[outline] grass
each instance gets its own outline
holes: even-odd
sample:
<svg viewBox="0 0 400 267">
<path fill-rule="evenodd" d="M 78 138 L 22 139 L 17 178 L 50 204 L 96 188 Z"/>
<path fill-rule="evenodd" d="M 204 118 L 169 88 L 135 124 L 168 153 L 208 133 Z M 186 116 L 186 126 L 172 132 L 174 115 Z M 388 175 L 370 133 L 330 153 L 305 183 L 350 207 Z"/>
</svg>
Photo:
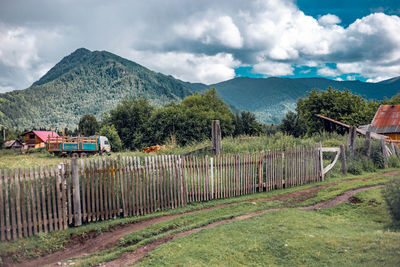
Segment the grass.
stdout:
<svg viewBox="0 0 400 267">
<path fill-rule="evenodd" d="M 323 146 L 327 147 L 338 146 L 343 143 L 346 143 L 346 136 L 342 136 L 334 134 L 328 134 L 318 135 L 307 138 L 297 138 L 279 133 L 275 135 L 254 137 L 244 136 L 233 138 L 228 136 L 222 140 L 222 153 L 254 153 L 262 150 L 277 149 L 283 149 L 289 147 L 315 145 L 321 142 Z M 27 167 L 54 165 L 69 159 L 55 157 L 43 149 L 31 150 L 30 153 L 24 154 L 10 150 L 0 149 L 0 169 L 26 168 Z M 200 142 L 181 147 L 175 145 L 167 144 L 165 149 L 157 154 L 183 154 L 211 145 L 210 139 Z M 112 156 L 148 156 L 149 154 L 140 151 L 122 151 L 124 152 L 112 153 Z M 207 154 L 211 155 L 211 152 L 208 152 Z M 155 155 L 152 152 L 150 155 Z"/>
<path fill-rule="evenodd" d="M 386 227 L 391 223 L 379 189 L 373 189 L 355 194 L 364 202 L 360 204 L 344 203 L 334 207 L 316 212 L 293 209 L 274 211 L 245 220 L 235 221 L 198 232 L 191 235 L 179 238 L 158 247 L 139 265 L 143 266 L 211 266 L 215 265 L 234 266 L 244 265 L 259 266 L 385 266 L 400 266 L 400 256 L 397 252 L 400 248 L 400 233 Z"/>
</svg>

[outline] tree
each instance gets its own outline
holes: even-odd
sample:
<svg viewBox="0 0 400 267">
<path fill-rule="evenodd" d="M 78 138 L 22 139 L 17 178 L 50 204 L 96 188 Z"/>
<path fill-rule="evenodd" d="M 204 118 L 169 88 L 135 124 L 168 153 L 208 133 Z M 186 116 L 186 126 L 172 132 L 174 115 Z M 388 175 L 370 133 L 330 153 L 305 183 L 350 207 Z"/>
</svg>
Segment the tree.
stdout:
<svg viewBox="0 0 400 267">
<path fill-rule="evenodd" d="M 285 133 L 297 137 L 301 136 L 304 132 L 302 127 L 300 127 L 299 122 L 299 117 L 297 113 L 290 111 L 287 114 L 286 112 L 285 118 L 284 118 L 279 126 L 279 130 L 280 130 Z"/>
<path fill-rule="evenodd" d="M 99 127 L 99 125 L 96 118 L 93 114 L 87 114 L 83 116 L 82 117 L 79 122 L 78 129 L 79 129 L 79 133 L 84 136 L 90 136 L 95 134 Z"/>
<path fill-rule="evenodd" d="M 112 151 L 117 152 L 122 150 L 122 142 L 114 125 L 104 125 L 96 134 L 98 135 L 105 136 L 107 137 L 110 143 Z"/>
<path fill-rule="evenodd" d="M 173 135 L 179 145 L 185 145 L 192 142 L 197 142 L 211 138 L 211 124 L 212 120 L 220 120 L 222 136 L 229 136 L 233 134 L 234 126 L 233 122 L 234 118 L 233 114 L 226 103 L 221 100 L 218 96 L 215 89 L 209 89 L 200 94 L 197 93 L 191 96 L 186 97 L 182 102 L 178 104 L 172 103 L 163 108 L 157 109 L 153 114 L 149 121 L 148 128 L 150 130 L 152 138 L 150 142 L 153 144 L 162 144 Z"/>
<path fill-rule="evenodd" d="M 251 136 L 259 135 L 263 133 L 264 132 L 262 124 L 258 123 L 254 114 L 248 111 L 241 111 L 241 119 L 243 127 L 244 134 Z"/>
<path fill-rule="evenodd" d="M 114 109 L 110 111 L 109 116 L 105 116 L 106 119 L 105 124 L 114 125 L 122 142 L 124 147 L 133 150 L 140 149 L 149 142 L 153 133 L 149 133 L 147 128 L 149 119 L 151 116 L 154 109 L 146 99 L 133 97 L 129 99 L 125 99 Z"/>
<path fill-rule="evenodd" d="M 364 125 L 370 123 L 378 107 L 378 103 L 373 101 L 368 101 L 362 98 L 361 96 L 353 94 L 348 90 L 342 91 L 329 87 L 326 91 L 314 90 L 308 92 L 306 98 L 300 98 L 297 102 L 298 123 L 302 133 L 311 134 L 325 130 L 328 131 L 332 131 L 336 130 L 336 126 L 331 123 L 322 120 L 315 115 L 319 114 L 329 117 L 350 125 Z M 345 129 L 338 129 L 340 131 Z"/>
</svg>

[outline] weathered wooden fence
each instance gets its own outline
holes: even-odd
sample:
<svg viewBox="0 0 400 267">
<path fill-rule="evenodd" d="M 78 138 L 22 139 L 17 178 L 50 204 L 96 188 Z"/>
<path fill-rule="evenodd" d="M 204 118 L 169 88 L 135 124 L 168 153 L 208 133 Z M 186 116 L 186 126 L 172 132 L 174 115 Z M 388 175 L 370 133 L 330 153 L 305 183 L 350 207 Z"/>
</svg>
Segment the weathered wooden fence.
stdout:
<svg viewBox="0 0 400 267">
<path fill-rule="evenodd" d="M 70 225 L 79 225 L 83 222 L 90 222 L 119 217 L 142 215 L 166 209 L 181 207 L 193 202 L 226 198 L 254 193 L 258 191 L 271 190 L 295 186 L 320 180 L 322 176 L 321 149 L 316 147 L 286 149 L 285 153 L 280 150 L 269 151 L 251 154 L 227 155 L 219 155 L 215 157 L 207 157 L 164 155 L 160 156 L 83 159 L 75 159 L 56 166 L 9 170 L 0 170 L 0 237 L 1 241 L 31 236 L 40 232 L 45 233 L 60 229 L 66 229 Z"/>
</svg>

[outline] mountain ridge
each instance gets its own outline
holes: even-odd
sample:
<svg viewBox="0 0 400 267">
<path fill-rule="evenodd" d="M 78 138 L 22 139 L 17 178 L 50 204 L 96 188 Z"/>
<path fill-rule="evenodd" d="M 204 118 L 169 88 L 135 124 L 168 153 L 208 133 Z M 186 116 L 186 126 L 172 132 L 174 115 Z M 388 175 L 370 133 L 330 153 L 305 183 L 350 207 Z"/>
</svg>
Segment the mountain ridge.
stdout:
<svg viewBox="0 0 400 267">
<path fill-rule="evenodd" d="M 385 98 L 389 98 L 400 91 L 400 77 L 396 77 L 377 83 L 369 83 L 357 81 L 335 81 L 323 78 L 281 78 L 277 77 L 259 78 L 238 77 L 222 82 L 209 85 L 198 83 L 185 82 L 151 70 L 132 61 L 106 51 L 91 51 L 85 48 L 79 48 L 61 60 L 36 82 L 26 89 L 0 94 L 0 123 L 12 128 L 25 129 L 39 128 L 58 129 L 66 127 L 75 129 L 81 116 L 85 114 L 95 114 L 99 119 L 101 114 L 115 107 L 123 98 L 135 96 L 148 98 L 150 103 L 156 106 L 161 106 L 171 101 L 180 101 L 186 96 L 214 87 L 223 100 L 234 110 L 247 110 L 255 113 L 258 121 L 268 123 L 279 123 L 287 111 L 295 110 L 297 98 L 305 96 L 307 91 L 317 88 L 324 90 L 330 86 L 342 90 L 346 88 L 357 94 L 362 95 L 369 99 L 381 100 Z"/>
</svg>

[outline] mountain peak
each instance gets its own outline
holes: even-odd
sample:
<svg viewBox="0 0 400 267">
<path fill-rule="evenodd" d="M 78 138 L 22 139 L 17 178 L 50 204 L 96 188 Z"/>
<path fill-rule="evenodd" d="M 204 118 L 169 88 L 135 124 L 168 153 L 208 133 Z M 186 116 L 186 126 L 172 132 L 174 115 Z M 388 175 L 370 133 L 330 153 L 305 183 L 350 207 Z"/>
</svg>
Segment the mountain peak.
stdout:
<svg viewBox="0 0 400 267">
<path fill-rule="evenodd" d="M 92 53 L 91 51 L 85 48 L 79 48 L 69 55 L 65 57 L 36 82 L 32 84 L 35 85 L 41 85 L 49 82 L 56 79 L 62 75 L 88 59 Z"/>
</svg>

